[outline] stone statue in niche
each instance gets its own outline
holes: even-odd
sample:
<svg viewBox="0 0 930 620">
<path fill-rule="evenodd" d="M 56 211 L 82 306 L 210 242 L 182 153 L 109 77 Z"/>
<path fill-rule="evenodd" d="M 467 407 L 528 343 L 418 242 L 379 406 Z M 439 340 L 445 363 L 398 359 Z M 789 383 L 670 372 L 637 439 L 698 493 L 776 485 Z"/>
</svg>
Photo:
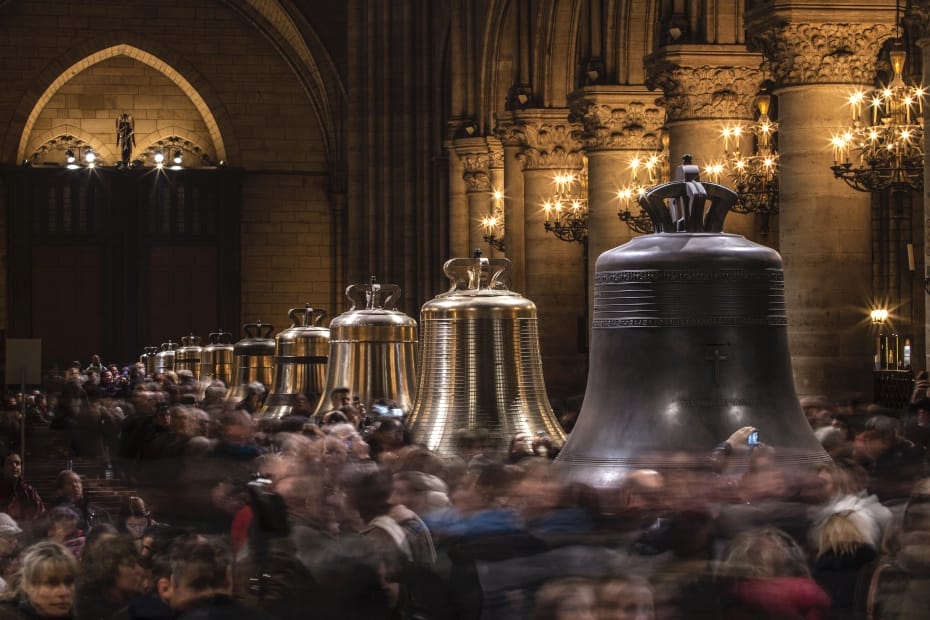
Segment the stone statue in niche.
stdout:
<svg viewBox="0 0 930 620">
<path fill-rule="evenodd" d="M 117 146 L 121 156 L 120 166 L 130 166 L 132 151 L 135 145 L 134 132 L 134 118 L 128 113 L 121 113 L 116 121 L 117 136 L 116 137 Z"/>
</svg>

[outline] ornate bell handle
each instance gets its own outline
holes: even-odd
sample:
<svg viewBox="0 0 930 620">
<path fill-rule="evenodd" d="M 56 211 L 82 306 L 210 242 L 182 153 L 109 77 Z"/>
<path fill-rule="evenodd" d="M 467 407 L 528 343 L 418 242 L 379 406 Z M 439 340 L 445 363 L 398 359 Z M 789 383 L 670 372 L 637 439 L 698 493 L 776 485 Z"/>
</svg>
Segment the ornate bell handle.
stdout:
<svg viewBox="0 0 930 620">
<path fill-rule="evenodd" d="M 221 329 L 220 331 L 212 333 L 208 336 L 210 344 L 232 344 L 232 334 Z"/>
<path fill-rule="evenodd" d="M 346 296 L 352 303 L 350 311 L 361 308 L 368 309 L 381 309 L 394 310 L 402 292 L 400 287 L 395 284 L 379 284 L 373 276 L 370 284 L 351 284 L 346 289 Z"/>
<path fill-rule="evenodd" d="M 188 336 L 181 336 L 180 341 L 182 346 L 187 347 L 189 344 L 190 340 Z"/>
<path fill-rule="evenodd" d="M 153 355 L 159 351 L 159 347 L 150 346 L 149 347 L 145 347 L 144 352 L 145 353 L 151 355 Z"/>
<path fill-rule="evenodd" d="M 447 260 L 443 268 L 445 275 L 452 281 L 452 286 L 449 292 L 460 290 L 472 290 L 486 288 L 498 290 L 507 290 L 510 278 L 511 261 L 505 258 L 489 259 L 481 258 L 480 251 L 476 250 L 474 258 L 455 258 Z"/>
<path fill-rule="evenodd" d="M 306 327 L 308 324 L 307 320 L 312 310 L 309 304 L 307 304 L 302 308 L 293 308 L 289 310 L 288 317 L 291 322 L 291 327 Z"/>
<path fill-rule="evenodd" d="M 243 325 L 243 331 L 247 338 L 269 338 L 274 330 L 273 325 L 263 323 L 260 320 L 254 323 L 248 323 Z"/>
<path fill-rule="evenodd" d="M 323 325 L 321 324 L 328 315 L 328 313 L 325 309 L 319 308 L 311 309 L 312 319 L 308 321 L 313 325 L 318 327 Z"/>
</svg>

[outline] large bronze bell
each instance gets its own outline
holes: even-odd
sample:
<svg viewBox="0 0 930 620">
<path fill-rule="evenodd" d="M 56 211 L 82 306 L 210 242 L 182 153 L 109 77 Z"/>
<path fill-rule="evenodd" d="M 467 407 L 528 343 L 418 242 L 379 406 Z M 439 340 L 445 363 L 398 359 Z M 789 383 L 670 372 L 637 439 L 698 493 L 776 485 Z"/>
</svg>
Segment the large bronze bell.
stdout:
<svg viewBox="0 0 930 620">
<path fill-rule="evenodd" d="M 155 368 L 156 355 L 159 351 L 159 347 L 145 347 L 142 354 L 140 356 L 140 360 L 143 364 L 145 376 L 150 378 L 154 376 Z"/>
<path fill-rule="evenodd" d="M 175 371 L 187 370 L 191 372 L 195 380 L 199 379 L 201 366 L 200 359 L 202 348 L 200 345 L 200 337 L 193 335 L 181 337 L 181 346 L 177 349 L 175 357 Z"/>
<path fill-rule="evenodd" d="M 200 376 L 202 380 L 216 380 L 221 382 L 229 388 L 234 376 L 233 351 L 232 334 L 221 329 L 208 335 L 208 343 L 201 350 L 201 367 Z"/>
<path fill-rule="evenodd" d="M 261 411 L 262 420 L 275 420 L 289 415 L 293 408 L 297 394 L 304 394 L 314 408 L 323 396 L 330 345 L 330 330 L 321 324 L 327 315 L 326 311 L 306 304 L 304 308 L 292 308 L 288 314 L 291 324 L 289 328 L 281 331 L 275 338 L 274 370 L 271 390 Z"/>
<path fill-rule="evenodd" d="M 393 402 L 395 408 L 407 414 L 412 407 L 416 388 L 417 323 L 414 319 L 395 308 L 402 291 L 396 284 L 379 284 L 372 279 L 370 284 L 354 284 L 347 287 L 346 295 L 352 303 L 351 308 L 333 319 L 330 324 L 330 349 L 325 386 L 314 415 L 322 414 L 331 408 L 329 396 L 335 388 L 347 387 L 370 412 L 373 402 L 384 399 Z"/>
<path fill-rule="evenodd" d="M 636 238 L 599 256 L 596 265 L 589 376 L 584 400 L 577 423 L 555 463 L 572 478 L 599 487 L 618 483 L 632 470 L 691 466 L 742 426 L 756 426 L 760 442 L 775 448 L 776 458 L 787 464 L 806 466 L 829 460 L 802 413 L 794 385 L 787 340 L 782 261 L 777 252 L 736 235 L 721 233 L 724 219 L 737 197 L 729 188 L 699 181 L 696 165 L 678 167 L 675 181 L 652 188 L 639 201 L 652 220 L 656 233 Z"/>
<path fill-rule="evenodd" d="M 169 340 L 168 342 L 162 343 L 159 349 L 155 356 L 154 373 L 156 374 L 174 370 L 175 366 L 176 351 L 178 347 L 178 343 Z"/>
<path fill-rule="evenodd" d="M 485 430 L 493 448 L 503 449 L 516 433 L 545 433 L 561 445 L 566 438 L 552 411 L 545 388 L 538 338 L 538 324 L 535 303 L 507 288 L 511 262 L 506 259 L 485 259 L 476 251 L 476 258 L 458 258 L 447 261 L 444 266 L 445 275 L 453 282 L 451 289 L 423 305 L 421 309 L 422 340 L 419 385 L 416 402 L 409 420 L 411 433 L 416 441 L 441 454 L 455 453 L 455 434 L 458 429 Z"/>
<path fill-rule="evenodd" d="M 267 389 L 272 383 L 274 364 L 275 341 L 271 336 L 274 330 L 274 326 L 257 321 L 243 325 L 244 337 L 233 345 L 233 363 L 236 368 L 236 373 L 233 384 L 227 392 L 226 401 L 240 402 L 247 394 L 249 384 L 257 382 L 262 384 Z"/>
</svg>

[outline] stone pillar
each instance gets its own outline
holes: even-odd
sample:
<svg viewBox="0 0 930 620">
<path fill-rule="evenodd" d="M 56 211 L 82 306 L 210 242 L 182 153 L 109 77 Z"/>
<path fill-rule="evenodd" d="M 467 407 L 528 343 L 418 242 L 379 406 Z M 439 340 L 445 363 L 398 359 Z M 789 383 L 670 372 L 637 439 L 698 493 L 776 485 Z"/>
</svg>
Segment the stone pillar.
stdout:
<svg viewBox="0 0 930 620">
<path fill-rule="evenodd" d="M 923 200 L 920 208 L 914 211 L 923 225 L 915 225 L 915 232 L 922 231 L 923 235 L 922 239 L 915 239 L 915 250 L 922 250 L 922 260 L 917 262 L 918 279 L 923 281 L 925 289 L 930 278 L 930 170 L 926 154 L 930 152 L 930 132 L 924 131 L 924 144 L 925 162 Z M 922 74 L 921 83 L 926 84 L 930 83 L 930 0 L 918 0 L 909 13 L 920 50 Z M 916 296 L 914 302 L 917 310 L 916 316 L 923 319 L 923 342 L 918 344 L 923 347 L 923 359 L 913 358 L 912 366 L 917 370 L 930 368 L 930 321 L 928 321 L 927 304 L 928 297 L 926 293 L 922 298 L 923 303 L 918 302 Z M 924 105 L 924 127 L 928 126 L 929 107 Z"/>
<path fill-rule="evenodd" d="M 499 215 L 504 213 L 505 201 L 504 197 L 498 200 L 493 196 L 497 191 L 503 196 L 505 184 L 504 151 L 500 140 L 495 137 L 487 137 L 490 154 L 490 176 L 491 194 L 489 208 L 489 212 Z M 489 256 L 497 256 L 506 257 L 507 247 L 502 250 L 486 244 L 489 252 Z M 501 222 L 499 228 L 498 238 L 506 243 L 506 214 Z M 483 234 L 487 234 L 487 230 L 482 230 Z"/>
<path fill-rule="evenodd" d="M 723 161 L 725 152 L 722 131 L 725 125 L 746 124 L 754 120 L 753 101 L 763 79 L 759 69 L 762 59 L 760 54 L 747 52 L 744 45 L 682 45 L 664 48 L 645 59 L 649 86 L 663 89 L 667 116 L 666 127 L 669 133 L 669 161 L 672 171 L 681 164 L 683 155 L 692 154 L 694 163 L 701 167 L 703 180 L 714 181 L 732 187 L 732 179 L 711 179 L 702 171 L 711 163 Z M 753 238 L 755 217 L 731 213 L 725 224 L 726 231 Z M 746 135 L 740 146 L 741 153 L 750 153 L 753 147 L 751 135 Z"/>
<path fill-rule="evenodd" d="M 490 206 L 491 180 L 490 172 L 491 160 L 491 155 L 487 140 L 483 137 L 455 139 L 456 151 L 464 166 L 463 178 L 466 188 L 467 216 L 467 231 L 468 253 L 460 256 L 470 256 L 473 249 L 481 249 L 487 256 L 483 235 L 482 220 L 487 214 Z"/>
<path fill-rule="evenodd" d="M 553 176 L 558 172 L 579 172 L 583 166 L 583 145 L 579 137 L 580 125 L 568 122 L 568 109 L 533 109 L 514 112 L 514 118 L 524 139 L 520 156 L 524 172 L 524 205 L 525 295 L 537 305 L 544 371 L 550 391 L 583 391 L 586 379 L 587 353 L 586 349 L 587 311 L 584 292 L 583 244 L 563 242 L 545 230 L 542 204 L 545 198 L 554 192 Z"/>
<path fill-rule="evenodd" d="M 784 261 L 788 333 L 797 390 L 800 395 L 866 393 L 871 391 L 871 346 L 867 316 L 871 300 L 871 195 L 854 191 L 832 176 L 832 151 L 824 147 L 831 136 L 849 123 L 849 112 L 845 104 L 849 91 L 871 85 L 875 74 L 875 58 L 882 42 L 893 34 L 894 11 L 886 7 L 861 8 L 854 12 L 837 7 L 836 23 L 827 23 L 830 16 L 820 3 L 806 11 L 795 3 L 776 0 L 774 6 L 756 10 L 746 16 L 750 45 L 763 50 L 778 84 L 775 93 L 779 98 L 780 206 L 780 248 Z"/>
<path fill-rule="evenodd" d="M 604 252 L 627 242 L 633 234 L 628 226 L 619 220 L 618 215 L 621 206 L 617 197 L 618 190 L 631 182 L 630 160 L 634 157 L 647 155 L 662 149 L 660 134 L 665 115 L 662 109 L 654 104 L 655 94 L 643 87 L 619 86 L 592 86 L 573 92 L 569 98 L 573 118 L 582 121 L 584 129 L 583 138 L 588 160 L 588 182 L 589 224 L 587 277 L 588 305 L 593 309 L 595 261 Z"/>
<path fill-rule="evenodd" d="M 449 245 L 450 257 L 462 257 L 469 256 L 471 251 L 469 247 L 468 208 L 465 179 L 465 167 L 461 158 L 458 154 L 455 142 L 450 140 L 445 143 L 446 150 L 449 154 L 449 186 L 448 190 L 449 200 Z"/>
<path fill-rule="evenodd" d="M 523 166 L 520 157 L 523 141 L 523 134 L 507 112 L 499 116 L 495 132 L 502 144 L 503 184 L 504 202 L 506 255 L 512 262 L 511 289 L 524 295 L 526 290 L 525 265 L 524 214 L 524 187 Z"/>
</svg>

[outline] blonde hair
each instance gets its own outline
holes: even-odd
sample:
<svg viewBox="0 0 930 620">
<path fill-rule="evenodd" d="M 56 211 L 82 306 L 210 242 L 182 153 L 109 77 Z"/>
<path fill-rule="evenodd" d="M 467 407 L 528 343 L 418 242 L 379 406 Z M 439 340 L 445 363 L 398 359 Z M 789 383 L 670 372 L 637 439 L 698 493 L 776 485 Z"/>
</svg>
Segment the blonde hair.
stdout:
<svg viewBox="0 0 930 620">
<path fill-rule="evenodd" d="M 782 530 L 771 526 L 738 533 L 729 544 L 720 563 L 717 567 L 716 574 L 717 578 L 811 577 L 804 552 L 795 540 Z"/>
<path fill-rule="evenodd" d="M 813 542 L 817 550 L 817 559 L 830 552 L 838 555 L 853 554 L 858 547 L 870 544 L 852 518 L 853 511 L 845 510 L 830 515 L 818 529 L 816 534 L 816 538 Z"/>
<path fill-rule="evenodd" d="M 23 556 L 22 563 L 19 573 L 19 589 L 21 590 L 23 584 L 40 585 L 52 575 L 64 575 L 76 578 L 78 571 L 78 563 L 74 555 L 66 548 L 59 544 L 47 541 L 42 541 L 28 548 Z"/>
</svg>

